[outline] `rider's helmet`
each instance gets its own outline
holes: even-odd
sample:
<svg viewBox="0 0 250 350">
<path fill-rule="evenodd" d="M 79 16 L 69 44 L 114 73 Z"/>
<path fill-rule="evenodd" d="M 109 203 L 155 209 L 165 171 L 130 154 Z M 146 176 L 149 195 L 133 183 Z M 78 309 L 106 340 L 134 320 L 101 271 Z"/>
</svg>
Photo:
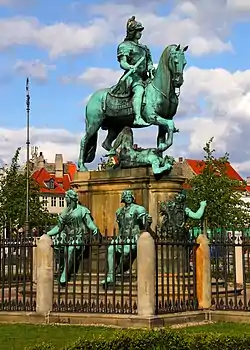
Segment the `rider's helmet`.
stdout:
<svg viewBox="0 0 250 350">
<path fill-rule="evenodd" d="M 143 31 L 144 29 L 142 23 L 136 21 L 135 16 L 132 16 L 132 17 L 128 19 L 127 24 L 127 35 L 125 40 L 129 40 L 134 35 L 135 31 Z"/>
</svg>

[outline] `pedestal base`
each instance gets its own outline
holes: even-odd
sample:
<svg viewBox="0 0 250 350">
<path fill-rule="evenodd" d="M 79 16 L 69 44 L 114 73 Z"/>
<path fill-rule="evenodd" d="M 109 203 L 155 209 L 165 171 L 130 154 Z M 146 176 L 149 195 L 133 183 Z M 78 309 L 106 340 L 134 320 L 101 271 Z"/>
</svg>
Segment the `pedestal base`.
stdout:
<svg viewBox="0 0 250 350">
<path fill-rule="evenodd" d="M 108 235 L 112 235 L 116 225 L 115 220 L 115 212 L 121 206 L 121 194 L 123 190 L 130 189 L 134 192 L 136 203 L 145 207 L 153 218 L 152 229 L 160 222 L 159 213 L 159 203 L 164 200 L 169 199 L 181 191 L 185 180 L 180 167 L 177 164 L 169 175 L 164 175 L 160 178 L 154 176 L 151 169 L 147 167 L 127 169 L 120 169 L 101 171 L 79 172 L 76 174 L 72 186 L 76 188 L 79 195 L 79 199 L 81 203 L 89 208 L 96 223 L 102 234 L 107 230 Z"/>
</svg>

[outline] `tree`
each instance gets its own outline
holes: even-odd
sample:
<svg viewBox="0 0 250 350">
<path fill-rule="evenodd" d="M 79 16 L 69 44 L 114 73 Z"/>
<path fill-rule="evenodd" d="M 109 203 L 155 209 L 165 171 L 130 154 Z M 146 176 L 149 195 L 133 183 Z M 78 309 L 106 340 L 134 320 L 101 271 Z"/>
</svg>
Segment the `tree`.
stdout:
<svg viewBox="0 0 250 350">
<path fill-rule="evenodd" d="M 213 137 L 206 144 L 203 149 L 205 153 L 204 160 L 197 163 L 200 168 L 200 173 L 188 181 L 187 201 L 190 208 L 195 208 L 199 207 L 199 202 L 203 200 L 207 200 L 207 207 L 205 213 L 206 224 L 210 229 L 218 227 L 223 228 L 233 228 L 242 227 L 250 223 L 250 209 L 249 204 L 246 203 L 241 199 L 242 193 L 245 189 L 246 183 L 241 181 L 231 179 L 227 174 L 227 168 L 229 161 L 229 154 L 225 153 L 223 157 L 215 158 L 214 154 L 215 150 L 212 147 Z"/>
<path fill-rule="evenodd" d="M 20 148 L 18 148 L 13 156 L 11 164 L 9 168 L 7 168 L 4 175 L 0 181 L 0 224 L 3 228 L 7 226 L 10 230 L 16 225 L 24 226 L 26 217 L 26 173 L 21 171 L 19 163 Z M 33 227 L 43 227 L 46 225 L 52 224 L 55 220 L 53 216 L 49 214 L 46 208 L 44 208 L 43 203 L 40 198 L 40 188 L 36 181 L 30 177 L 29 182 L 29 223 L 30 229 Z"/>
</svg>

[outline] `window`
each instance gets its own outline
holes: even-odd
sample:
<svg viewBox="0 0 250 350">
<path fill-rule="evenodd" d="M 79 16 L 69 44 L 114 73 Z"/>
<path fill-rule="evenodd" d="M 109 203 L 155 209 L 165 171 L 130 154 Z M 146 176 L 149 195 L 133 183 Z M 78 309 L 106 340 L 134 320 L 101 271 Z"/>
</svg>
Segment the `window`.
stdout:
<svg viewBox="0 0 250 350">
<path fill-rule="evenodd" d="M 55 180 L 51 179 L 50 178 L 49 183 L 48 185 L 50 186 L 48 186 L 50 190 L 51 189 L 54 189 L 54 181 Z"/>
<path fill-rule="evenodd" d="M 43 196 L 42 199 L 42 203 L 43 207 L 47 207 L 48 203 L 47 197 L 45 196 Z"/>
<path fill-rule="evenodd" d="M 59 197 L 59 207 L 64 207 L 64 198 L 63 197 Z"/>
<path fill-rule="evenodd" d="M 55 184 L 53 179 L 49 179 L 51 180 L 45 182 L 45 184 L 47 187 L 48 188 L 51 190 L 53 190 L 55 188 Z"/>
<path fill-rule="evenodd" d="M 56 207 L 57 203 L 57 198 L 55 197 L 51 197 L 51 205 L 52 207 Z"/>
</svg>

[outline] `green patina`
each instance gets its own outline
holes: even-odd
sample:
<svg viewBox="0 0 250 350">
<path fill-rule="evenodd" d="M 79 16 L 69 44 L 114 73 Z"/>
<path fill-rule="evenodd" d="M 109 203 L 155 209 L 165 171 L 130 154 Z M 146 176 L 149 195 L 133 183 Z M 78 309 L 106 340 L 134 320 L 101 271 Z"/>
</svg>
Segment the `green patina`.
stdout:
<svg viewBox="0 0 250 350">
<path fill-rule="evenodd" d="M 100 238 L 98 229 L 94 222 L 89 209 L 78 203 L 78 196 L 76 192 L 72 190 L 67 190 L 65 197 L 67 204 L 67 208 L 58 216 L 58 224 L 46 234 L 53 237 L 54 248 L 59 256 L 63 252 L 64 259 L 59 258 L 60 282 L 63 286 L 70 278 L 70 274 L 72 269 L 75 264 L 74 258 L 84 251 L 85 243 L 90 231 L 93 236 Z"/>
<path fill-rule="evenodd" d="M 165 237 L 171 239 L 176 240 L 182 240 L 187 241 L 189 238 L 189 231 L 186 226 L 187 219 L 190 218 L 196 220 L 201 220 L 204 215 L 204 212 L 207 205 L 207 201 L 201 201 L 199 209 L 195 212 L 188 208 L 186 204 L 186 192 L 182 191 L 181 193 L 177 194 L 173 200 L 164 201 L 160 203 L 160 213 L 163 218 L 161 226 L 160 234 Z"/>
<path fill-rule="evenodd" d="M 85 164 L 93 161 L 96 153 L 98 131 L 101 128 L 108 131 L 107 136 L 102 145 L 105 150 L 110 151 L 112 147 L 112 144 L 124 127 L 139 128 L 143 128 L 152 125 L 158 125 L 157 148 L 161 151 L 167 150 L 173 143 L 173 135 L 176 130 L 173 118 L 176 113 L 179 101 L 179 90 L 183 83 L 183 71 L 186 64 L 185 53 L 188 47 L 182 48 L 178 45 L 170 45 L 165 48 L 161 56 L 157 69 L 154 68 L 149 48 L 139 42 L 144 28 L 141 23 L 137 22 L 134 16 L 127 21 L 127 34 L 123 42 L 119 44 L 117 51 L 117 58 L 121 67 L 124 71 L 124 74 L 115 86 L 96 91 L 91 97 L 86 107 L 86 132 L 81 141 L 78 163 L 78 167 L 79 171 L 87 171 Z"/>
<path fill-rule="evenodd" d="M 175 161 L 173 157 L 169 156 L 162 157 L 163 152 L 155 148 L 140 149 L 136 149 L 133 147 L 134 143 L 132 129 L 126 126 L 118 136 L 112 148 L 108 153 L 108 156 L 115 155 L 118 157 L 120 167 L 123 168 L 139 167 L 151 165 L 154 175 L 162 174 L 164 172 L 170 172 L 172 168 Z M 119 147 L 119 152 L 116 151 Z"/>
<path fill-rule="evenodd" d="M 121 197 L 121 202 L 124 203 L 124 207 L 120 208 L 116 211 L 116 218 L 119 230 L 116 238 L 112 240 L 108 250 L 108 270 L 106 279 L 101 282 L 104 286 L 114 282 L 117 275 L 122 275 L 131 268 L 133 262 L 137 254 L 137 242 L 142 230 L 148 230 L 151 224 L 152 219 L 145 208 L 135 203 L 135 198 L 132 191 L 128 190 L 124 190 Z M 117 264 L 114 264 L 116 260 Z"/>
</svg>

